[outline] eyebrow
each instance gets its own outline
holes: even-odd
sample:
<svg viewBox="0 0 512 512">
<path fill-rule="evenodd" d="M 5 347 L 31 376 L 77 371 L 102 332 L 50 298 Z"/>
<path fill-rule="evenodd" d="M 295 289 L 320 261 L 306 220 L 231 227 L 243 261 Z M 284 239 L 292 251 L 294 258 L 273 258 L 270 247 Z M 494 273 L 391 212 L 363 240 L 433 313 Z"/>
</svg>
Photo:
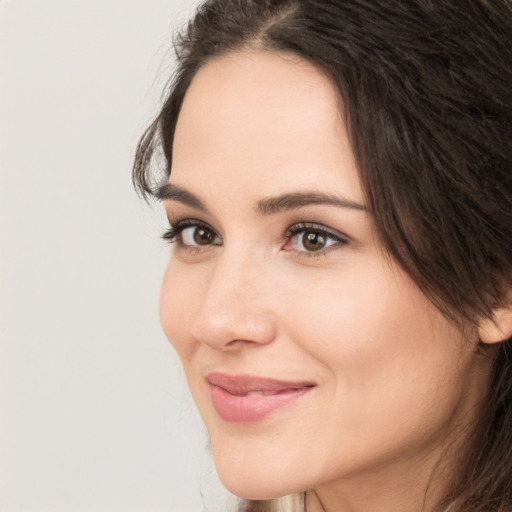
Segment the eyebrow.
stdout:
<svg viewBox="0 0 512 512">
<path fill-rule="evenodd" d="M 300 192 L 288 193 L 278 196 L 259 200 L 257 206 L 257 211 L 262 214 L 267 215 L 274 214 L 282 211 L 299 209 L 306 206 L 313 205 L 327 205 L 356 210 L 361 211 L 367 211 L 363 205 L 345 198 L 330 194 L 312 191 L 305 192 Z"/>
<path fill-rule="evenodd" d="M 177 201 L 200 211 L 207 213 L 208 211 L 204 204 L 197 196 L 183 188 L 177 186 L 169 183 L 166 183 L 158 187 L 155 196 L 159 201 L 170 200 Z"/>
<path fill-rule="evenodd" d="M 258 201 L 256 208 L 257 212 L 263 215 L 270 215 L 285 211 L 299 209 L 306 206 L 315 205 L 328 205 L 360 211 L 367 211 L 364 206 L 356 202 L 339 196 L 313 191 L 287 193 L 274 197 L 266 198 Z M 204 204 L 197 196 L 183 188 L 170 183 L 166 183 L 158 188 L 156 194 L 156 198 L 162 201 L 167 200 L 177 201 L 181 203 L 208 214 L 208 210 Z"/>
</svg>

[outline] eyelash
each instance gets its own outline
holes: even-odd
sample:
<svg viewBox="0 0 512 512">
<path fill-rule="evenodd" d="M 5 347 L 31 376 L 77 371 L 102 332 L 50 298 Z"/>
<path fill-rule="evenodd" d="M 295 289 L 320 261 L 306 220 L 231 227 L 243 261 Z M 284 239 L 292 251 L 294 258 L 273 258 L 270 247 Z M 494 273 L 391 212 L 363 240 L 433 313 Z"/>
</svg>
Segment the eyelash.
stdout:
<svg viewBox="0 0 512 512">
<path fill-rule="evenodd" d="M 162 239 L 170 243 L 174 243 L 184 230 L 189 227 L 203 227 L 212 231 L 215 231 L 206 224 L 196 219 L 185 219 L 177 222 L 168 229 L 165 230 L 162 236 Z M 179 238 L 177 243 L 180 243 Z"/>
<path fill-rule="evenodd" d="M 341 234 L 337 234 L 319 224 L 304 222 L 299 222 L 290 227 L 286 232 L 284 237 L 287 242 L 291 241 L 296 235 L 304 234 L 308 231 L 324 237 L 328 241 L 333 242 L 332 244 L 317 251 L 301 251 L 293 248 L 299 258 L 312 258 L 324 256 L 332 250 L 340 249 L 348 243 L 348 237 Z"/>
<path fill-rule="evenodd" d="M 328 241 L 333 243 L 324 248 L 317 251 L 303 251 L 295 249 L 291 249 L 299 258 L 314 258 L 324 256 L 331 250 L 339 249 L 349 243 L 349 239 L 345 235 L 333 233 L 320 224 L 304 222 L 299 222 L 290 227 L 284 235 L 285 245 L 289 243 L 295 236 L 305 233 L 309 231 L 322 236 Z M 189 251 L 198 252 L 214 245 L 222 245 L 220 244 L 205 244 L 202 250 L 200 245 L 192 245 L 184 244 L 181 238 L 183 231 L 189 227 L 204 228 L 218 236 L 212 228 L 207 224 L 197 219 L 185 219 L 176 223 L 162 234 L 162 238 L 169 243 L 177 243 L 180 248 Z"/>
</svg>

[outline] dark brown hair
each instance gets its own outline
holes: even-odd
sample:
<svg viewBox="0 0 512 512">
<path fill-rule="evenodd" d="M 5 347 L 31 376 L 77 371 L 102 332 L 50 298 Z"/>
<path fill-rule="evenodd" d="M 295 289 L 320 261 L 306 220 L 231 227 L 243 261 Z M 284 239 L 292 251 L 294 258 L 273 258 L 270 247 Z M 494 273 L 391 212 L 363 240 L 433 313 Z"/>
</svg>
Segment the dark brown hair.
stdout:
<svg viewBox="0 0 512 512">
<path fill-rule="evenodd" d="M 507 0 L 251 0 L 210 0 L 203 4 L 177 42 L 178 67 L 162 109 L 139 143 L 134 168 L 134 182 L 145 197 L 152 196 L 161 177 L 154 173 L 154 155 L 162 150 L 164 158 L 163 178 L 171 173 L 173 135 L 184 96 L 198 69 L 210 59 L 229 52 L 250 49 L 294 52 L 327 74 L 335 84 L 343 101 L 343 113 L 369 208 L 382 243 L 428 297 L 447 316 L 455 322 L 491 316 L 493 308 L 502 303 L 512 286 L 512 4 Z M 485 356 L 494 358 L 493 382 L 476 440 L 459 472 L 453 475 L 453 487 L 441 506 L 451 504 L 450 511 L 512 512 L 512 340 L 507 340 Z M 270 510 L 269 506 L 247 501 L 245 510 Z"/>
</svg>

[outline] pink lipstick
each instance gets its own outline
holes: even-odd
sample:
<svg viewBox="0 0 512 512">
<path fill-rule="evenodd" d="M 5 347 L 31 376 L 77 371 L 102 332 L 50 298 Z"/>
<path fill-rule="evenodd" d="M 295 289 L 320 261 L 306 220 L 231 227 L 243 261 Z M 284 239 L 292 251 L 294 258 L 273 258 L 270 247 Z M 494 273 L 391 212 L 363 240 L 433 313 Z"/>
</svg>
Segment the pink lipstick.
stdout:
<svg viewBox="0 0 512 512">
<path fill-rule="evenodd" d="M 303 381 L 298 382 L 284 381 L 245 375 L 232 375 L 213 372 L 207 375 L 206 379 L 210 386 L 213 404 L 220 417 L 224 420 L 229 422 L 244 423 L 255 422 L 264 418 L 279 409 L 293 402 L 311 390 L 316 384 Z"/>
</svg>

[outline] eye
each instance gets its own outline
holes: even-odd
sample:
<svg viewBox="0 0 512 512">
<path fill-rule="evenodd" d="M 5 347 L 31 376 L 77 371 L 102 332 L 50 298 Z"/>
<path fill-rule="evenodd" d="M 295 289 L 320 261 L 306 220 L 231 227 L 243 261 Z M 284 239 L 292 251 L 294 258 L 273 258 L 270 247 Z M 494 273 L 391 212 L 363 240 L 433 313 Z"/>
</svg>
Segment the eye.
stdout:
<svg viewBox="0 0 512 512">
<path fill-rule="evenodd" d="M 219 238 L 214 231 L 206 227 L 202 226 L 189 226 L 182 230 L 180 235 L 181 243 L 187 246 L 201 246 L 219 243 Z"/>
<path fill-rule="evenodd" d="M 171 242 L 177 242 L 179 246 L 186 247 L 197 247 L 213 245 L 221 245 L 222 241 L 215 231 L 207 225 L 199 221 L 192 219 L 186 219 L 188 220 L 181 221 L 164 233 L 163 238 Z"/>
<path fill-rule="evenodd" d="M 330 240 L 322 233 L 312 230 L 308 230 L 296 235 L 292 238 L 294 247 L 295 249 L 304 251 L 313 252 L 318 251 L 323 249 L 329 245 L 335 242 Z"/>
<path fill-rule="evenodd" d="M 329 231 L 324 226 L 302 223 L 291 227 L 286 234 L 288 241 L 284 248 L 285 249 L 298 251 L 304 253 L 322 253 L 328 248 L 336 245 L 340 246 L 348 243 L 347 238 L 339 234 Z"/>
</svg>

